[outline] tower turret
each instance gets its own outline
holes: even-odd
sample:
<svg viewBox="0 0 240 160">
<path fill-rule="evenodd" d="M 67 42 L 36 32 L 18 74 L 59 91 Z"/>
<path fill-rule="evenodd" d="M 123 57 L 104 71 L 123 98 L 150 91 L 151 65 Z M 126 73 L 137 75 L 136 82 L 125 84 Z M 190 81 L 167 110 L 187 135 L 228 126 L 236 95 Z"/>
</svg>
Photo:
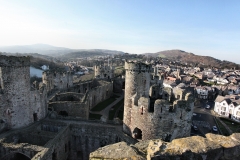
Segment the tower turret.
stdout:
<svg viewBox="0 0 240 160">
<path fill-rule="evenodd" d="M 133 104 L 137 105 L 137 100 L 141 97 L 149 97 L 149 90 L 150 86 L 151 74 L 152 69 L 151 65 L 149 65 L 142 63 L 138 63 L 125 61 L 125 68 L 126 72 L 125 79 L 125 89 L 124 108 L 124 117 L 123 121 L 124 121 L 123 129 L 125 133 L 131 134 L 129 127 L 131 124 L 131 118 L 132 104 Z M 132 97 L 134 96 L 136 100 L 134 103 Z"/>
<path fill-rule="evenodd" d="M 32 122 L 32 116 L 30 106 L 30 99 L 29 101 L 30 93 L 30 57 L 24 57 L 8 56 L 0 55 L 0 78 L 1 84 L 0 107 L 1 108 L 0 113 L 2 120 L 7 123 L 9 129 L 12 128 L 16 128 L 20 127 L 25 126 Z"/>
</svg>

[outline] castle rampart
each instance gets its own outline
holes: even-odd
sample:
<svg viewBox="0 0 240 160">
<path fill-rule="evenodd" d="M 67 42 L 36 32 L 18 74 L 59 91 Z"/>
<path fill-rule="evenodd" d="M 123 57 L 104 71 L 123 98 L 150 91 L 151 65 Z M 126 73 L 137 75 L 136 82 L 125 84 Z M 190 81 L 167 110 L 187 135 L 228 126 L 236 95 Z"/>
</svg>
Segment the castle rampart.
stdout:
<svg viewBox="0 0 240 160">
<path fill-rule="evenodd" d="M 227 137 L 213 134 L 209 133 L 210 134 L 206 134 L 206 138 L 198 136 L 194 136 L 185 138 L 175 139 L 171 142 L 165 142 L 159 139 L 152 140 L 148 141 L 143 141 L 139 142 L 134 145 L 128 145 L 124 142 L 117 143 L 115 144 L 100 148 L 97 150 L 91 153 L 89 159 L 92 160 L 110 159 L 115 160 L 136 159 L 143 160 L 151 160 L 166 159 L 177 160 L 181 159 L 194 160 L 198 159 L 199 160 L 232 160 L 238 160 L 240 157 L 240 133 L 235 133 Z"/>
</svg>

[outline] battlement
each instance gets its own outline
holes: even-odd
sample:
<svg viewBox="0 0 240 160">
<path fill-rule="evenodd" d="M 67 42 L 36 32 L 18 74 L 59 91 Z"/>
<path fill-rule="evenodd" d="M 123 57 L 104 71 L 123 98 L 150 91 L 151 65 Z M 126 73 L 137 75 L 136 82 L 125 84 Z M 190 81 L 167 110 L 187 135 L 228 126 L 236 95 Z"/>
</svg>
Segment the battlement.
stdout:
<svg viewBox="0 0 240 160">
<path fill-rule="evenodd" d="M 0 55 L 0 67 L 15 67 L 13 66 L 17 67 L 30 66 L 30 57 L 28 56 L 12 56 Z"/>
<path fill-rule="evenodd" d="M 153 69 L 152 66 L 141 62 L 125 61 L 125 69 L 129 71 L 144 72 L 152 72 Z"/>
<path fill-rule="evenodd" d="M 64 76 L 62 77 L 69 75 L 71 75 L 71 72 L 67 71 L 68 72 L 54 72 L 48 71 L 44 71 L 43 70 L 42 75 L 46 77 L 51 76 Z"/>
</svg>

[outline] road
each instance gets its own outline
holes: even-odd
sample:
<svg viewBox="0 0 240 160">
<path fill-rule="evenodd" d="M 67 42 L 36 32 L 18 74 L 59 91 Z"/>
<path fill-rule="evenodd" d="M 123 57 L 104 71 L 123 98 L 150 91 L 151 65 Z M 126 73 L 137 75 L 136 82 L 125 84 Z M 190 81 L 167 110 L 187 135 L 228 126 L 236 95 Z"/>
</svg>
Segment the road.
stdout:
<svg viewBox="0 0 240 160">
<path fill-rule="evenodd" d="M 207 133 L 210 133 L 219 134 L 218 132 L 214 132 L 212 129 L 213 126 L 216 126 L 214 118 L 214 116 L 212 116 L 210 110 L 212 110 L 214 106 L 214 102 L 201 101 L 200 104 L 200 105 L 194 107 L 194 113 L 196 114 L 193 114 L 192 121 L 193 125 L 197 126 L 199 130 L 195 131 L 192 126 L 191 135 L 198 135 L 203 136 Z M 210 109 L 205 109 L 206 105 L 209 105 L 210 107 Z"/>
</svg>

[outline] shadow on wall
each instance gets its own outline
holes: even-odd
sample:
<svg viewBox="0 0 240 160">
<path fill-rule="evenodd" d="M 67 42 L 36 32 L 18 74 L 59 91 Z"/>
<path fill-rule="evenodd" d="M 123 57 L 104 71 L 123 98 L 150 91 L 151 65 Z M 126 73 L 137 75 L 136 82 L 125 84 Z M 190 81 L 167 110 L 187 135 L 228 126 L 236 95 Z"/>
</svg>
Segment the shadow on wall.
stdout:
<svg viewBox="0 0 240 160">
<path fill-rule="evenodd" d="M 13 153 L 11 153 L 1 158 L 1 160 L 30 160 L 32 159 L 27 156 L 21 153 L 17 152 Z"/>
</svg>

